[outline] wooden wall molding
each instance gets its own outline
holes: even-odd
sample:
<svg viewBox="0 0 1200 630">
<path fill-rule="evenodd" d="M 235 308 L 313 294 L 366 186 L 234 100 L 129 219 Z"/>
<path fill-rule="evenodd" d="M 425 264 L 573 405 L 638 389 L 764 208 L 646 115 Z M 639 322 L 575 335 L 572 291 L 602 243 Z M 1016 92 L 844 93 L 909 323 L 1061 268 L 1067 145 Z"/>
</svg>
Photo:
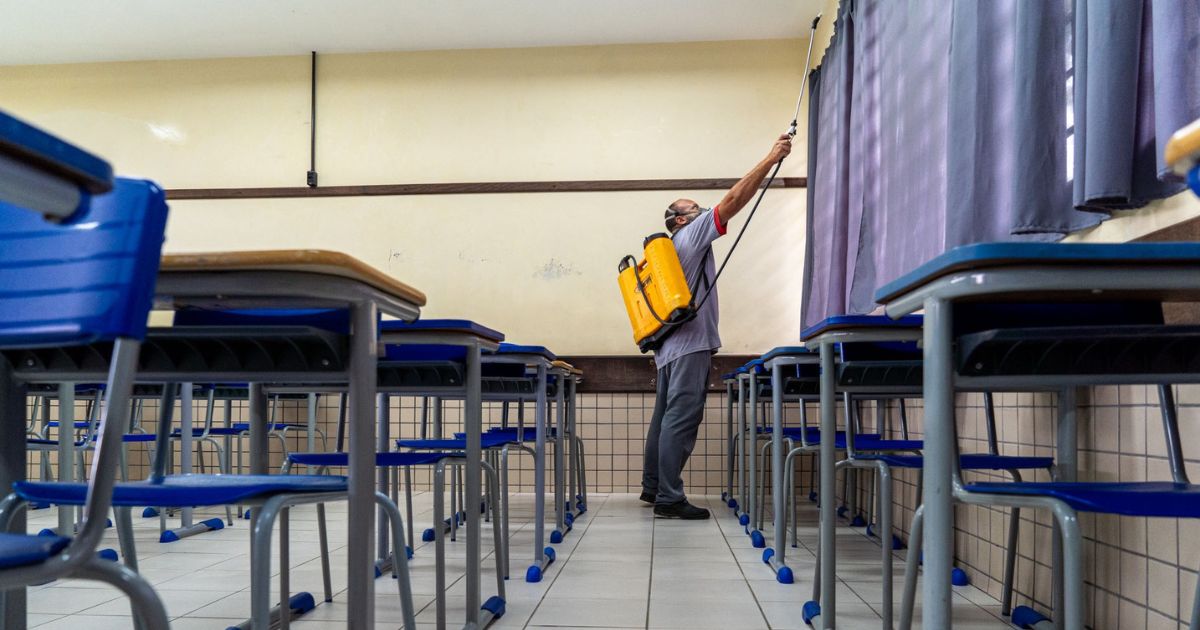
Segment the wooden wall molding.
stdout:
<svg viewBox="0 0 1200 630">
<path fill-rule="evenodd" d="M 434 195 L 539 193 L 564 192 L 612 192 L 727 189 L 737 182 L 738 178 L 697 178 L 691 179 L 590 180 L 564 181 L 383 184 L 315 187 L 203 188 L 170 189 L 166 191 L 169 200 L 197 200 L 336 197 Z M 806 177 L 789 178 L 778 178 L 772 183 L 771 188 L 806 188 Z"/>
</svg>

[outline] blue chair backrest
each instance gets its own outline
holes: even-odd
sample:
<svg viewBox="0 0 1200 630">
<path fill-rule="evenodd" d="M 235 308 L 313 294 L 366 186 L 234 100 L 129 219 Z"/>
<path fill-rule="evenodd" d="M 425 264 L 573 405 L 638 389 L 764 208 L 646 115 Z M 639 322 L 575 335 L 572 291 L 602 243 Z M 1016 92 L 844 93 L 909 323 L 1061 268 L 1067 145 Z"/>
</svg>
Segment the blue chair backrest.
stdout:
<svg viewBox="0 0 1200 630">
<path fill-rule="evenodd" d="M 78 345 L 120 337 L 143 339 L 159 266 L 167 214 L 165 195 L 159 187 L 150 181 L 118 179 L 112 192 L 91 198 L 89 207 L 64 223 L 53 223 L 24 208 L 0 202 L 0 348 Z"/>
</svg>

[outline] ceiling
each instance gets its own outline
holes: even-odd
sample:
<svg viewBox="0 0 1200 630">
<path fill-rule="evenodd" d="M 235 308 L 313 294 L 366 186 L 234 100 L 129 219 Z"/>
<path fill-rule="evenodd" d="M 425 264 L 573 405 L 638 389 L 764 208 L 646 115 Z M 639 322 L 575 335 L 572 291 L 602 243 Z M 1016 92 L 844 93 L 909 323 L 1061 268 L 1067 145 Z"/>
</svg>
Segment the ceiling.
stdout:
<svg viewBox="0 0 1200 630">
<path fill-rule="evenodd" d="M 186 58 L 209 58 L 349 52 L 530 47 L 788 38 L 806 35 L 811 21 L 825 2 L 821 0 L 235 0 L 58 0 L 52 1 L 0 0 L 0 65 L 15 65 Z"/>
</svg>

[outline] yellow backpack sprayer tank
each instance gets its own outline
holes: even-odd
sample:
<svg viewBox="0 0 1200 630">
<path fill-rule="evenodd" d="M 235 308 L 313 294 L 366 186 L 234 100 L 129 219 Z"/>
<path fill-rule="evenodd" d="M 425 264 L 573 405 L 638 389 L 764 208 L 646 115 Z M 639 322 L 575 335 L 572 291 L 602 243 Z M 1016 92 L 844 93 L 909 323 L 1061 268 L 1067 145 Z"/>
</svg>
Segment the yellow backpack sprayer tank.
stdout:
<svg viewBox="0 0 1200 630">
<path fill-rule="evenodd" d="M 696 312 L 692 307 L 692 293 L 687 284 L 685 276 L 672 240 L 665 233 L 655 233 L 644 240 L 644 259 L 639 263 L 631 256 L 624 257 L 619 264 L 619 283 L 626 309 L 633 329 L 635 341 L 642 353 L 657 349 L 675 327 L 693 318 Z"/>
<path fill-rule="evenodd" d="M 643 244 L 644 258 L 640 263 L 630 254 L 621 259 L 618 266 L 618 282 L 633 331 L 634 340 L 642 353 L 657 350 L 668 337 L 683 324 L 693 319 L 712 293 L 718 279 L 736 248 L 782 164 L 782 159 L 775 167 L 763 186 L 749 215 L 711 283 L 705 277 L 701 266 L 701 279 L 708 285 L 704 296 L 696 303 L 672 240 L 667 234 L 657 233 L 646 238 Z M 795 137 L 800 109 L 806 81 L 801 85 L 794 116 L 786 133 Z M 819 14 L 812 23 L 805 67 L 806 77 L 811 57 L 813 36 L 821 16 Z"/>
</svg>

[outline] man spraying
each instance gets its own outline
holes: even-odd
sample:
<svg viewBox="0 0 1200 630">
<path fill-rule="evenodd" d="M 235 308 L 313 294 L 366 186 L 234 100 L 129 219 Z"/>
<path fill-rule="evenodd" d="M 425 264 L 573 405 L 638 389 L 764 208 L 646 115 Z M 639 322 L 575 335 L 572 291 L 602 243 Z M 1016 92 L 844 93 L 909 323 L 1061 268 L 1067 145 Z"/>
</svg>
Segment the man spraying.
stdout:
<svg viewBox="0 0 1200 630">
<path fill-rule="evenodd" d="M 664 217 L 689 286 L 712 294 L 700 304 L 695 317 L 683 324 L 662 342 L 654 357 L 658 373 L 656 403 L 646 440 L 641 500 L 653 504 L 655 517 L 695 520 L 709 518 L 709 511 L 689 504 L 684 493 L 682 471 L 694 447 L 703 417 L 711 358 L 721 345 L 718 330 L 719 313 L 715 286 L 710 286 L 708 280 L 716 277 L 716 269 L 711 243 L 726 233 L 728 222 L 741 211 L 758 190 L 772 168 L 790 154 L 791 135 L 783 133 L 773 145 L 768 155 L 730 189 L 718 205 L 710 210 L 689 199 L 679 199 L 669 205 Z"/>
</svg>

